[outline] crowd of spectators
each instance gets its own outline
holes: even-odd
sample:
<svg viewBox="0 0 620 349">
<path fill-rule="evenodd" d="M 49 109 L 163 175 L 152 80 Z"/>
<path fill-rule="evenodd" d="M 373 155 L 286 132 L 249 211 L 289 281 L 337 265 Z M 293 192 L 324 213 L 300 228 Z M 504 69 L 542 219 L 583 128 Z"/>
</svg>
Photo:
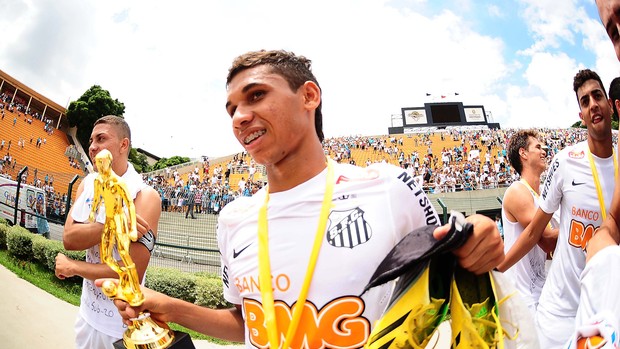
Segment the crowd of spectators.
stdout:
<svg viewBox="0 0 620 349">
<path fill-rule="evenodd" d="M 375 137 L 353 136 L 325 139 L 324 144 L 325 153 L 337 161 L 356 164 L 352 151 L 361 150 L 370 155 L 361 166 L 367 166 L 376 162 L 388 162 L 402 167 L 425 188 L 428 193 L 436 193 L 485 189 L 509 186 L 518 176 L 506 159 L 507 143 L 515 130 L 453 128 L 445 130 L 404 135 Z M 560 150 L 567 146 L 586 139 L 586 129 L 544 129 L 539 129 L 543 142 L 547 147 L 548 162 Z M 439 148 L 432 143 L 438 139 L 442 145 L 440 153 L 433 153 L 433 148 Z"/>
<path fill-rule="evenodd" d="M 418 181 L 428 193 L 437 193 L 489 189 L 508 186 L 520 177 L 509 164 L 506 156 L 508 140 L 516 130 L 452 128 L 405 135 L 368 137 L 364 136 L 350 136 L 325 139 L 323 143 L 325 154 L 337 161 L 366 166 L 379 162 L 388 162 L 402 167 L 410 176 Z M 240 196 L 250 196 L 265 184 L 263 177 L 255 175 L 262 169 L 244 152 L 233 156 L 230 160 L 211 166 L 208 158 L 204 157 L 200 167 L 198 163 L 185 177 L 176 170 L 165 169 L 164 174 L 145 177 L 146 181 L 160 192 L 163 210 L 167 212 L 186 212 L 192 205 L 196 213 L 218 213 L 224 205 Z M 586 129 L 543 129 L 538 130 L 546 147 L 548 162 L 563 148 L 586 139 Z M 231 174 L 243 174 L 237 184 L 230 181 Z M 360 154 L 368 155 L 362 163 L 355 163 Z"/>
<path fill-rule="evenodd" d="M 508 186 L 519 177 L 508 162 L 506 156 L 508 140 L 516 130 L 478 129 L 465 129 L 454 128 L 406 135 L 369 137 L 365 136 L 350 136 L 324 139 L 324 152 L 336 161 L 366 166 L 379 162 L 388 162 L 402 167 L 410 176 L 418 181 L 428 193 L 437 193 L 488 189 Z M 205 157 L 185 177 L 175 169 L 167 168 L 157 174 L 144 175 L 147 183 L 159 191 L 162 199 L 163 212 L 187 212 L 190 208 L 196 213 L 218 214 L 226 204 L 241 196 L 251 196 L 266 184 L 263 176 L 257 174 L 263 170 L 244 152 L 232 156 L 229 160 L 211 166 L 209 158 Z M 541 139 L 546 146 L 548 161 L 563 148 L 586 139 L 585 129 L 538 129 Z M 44 189 L 48 199 L 48 215 L 63 217 L 67 194 L 54 193 L 53 176 L 39 177 L 36 170 L 31 178 L 27 172 L 24 179 L 28 183 Z M 80 156 L 75 146 L 68 146 L 65 154 L 77 169 L 82 165 Z M 0 162 L 0 173 L 8 166 L 15 166 L 16 162 L 8 152 Z M 241 179 L 236 183 L 231 183 L 231 174 L 242 174 Z M 365 156 L 363 163 L 355 163 L 361 160 L 360 156 Z M 7 145 L 1 142 L 0 151 Z"/>
</svg>

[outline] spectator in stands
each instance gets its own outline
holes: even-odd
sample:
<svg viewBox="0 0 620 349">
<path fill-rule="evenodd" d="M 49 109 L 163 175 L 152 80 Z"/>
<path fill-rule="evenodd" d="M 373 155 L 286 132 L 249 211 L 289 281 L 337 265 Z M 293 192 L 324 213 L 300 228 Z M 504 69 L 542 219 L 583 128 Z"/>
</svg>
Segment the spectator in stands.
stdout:
<svg viewBox="0 0 620 349">
<path fill-rule="evenodd" d="M 254 176 L 256 172 L 256 167 L 254 163 L 253 162 L 250 166 L 249 171 L 248 181 L 253 182 L 254 180 Z"/>
<path fill-rule="evenodd" d="M 515 133 L 509 140 L 508 156 L 510 162 L 521 177 L 520 181 L 514 182 L 505 193 L 502 202 L 502 219 L 504 223 L 504 249 L 507 254 L 519 236 L 532 220 L 538 206 L 538 199 L 540 195 L 540 177 L 547 167 L 546 154 L 537 132 L 533 130 L 522 130 Z M 547 253 L 553 251 L 557 240 L 558 230 L 553 228 L 549 225 L 543 233 L 543 239 L 518 262 L 506 272 L 510 279 L 514 280 L 518 290 L 521 294 L 531 312 L 535 316 L 539 298 L 547 275 L 545 267 Z"/>
<path fill-rule="evenodd" d="M 191 219 L 196 219 L 195 214 L 194 216 L 195 202 L 195 186 L 193 185 L 191 186 L 190 186 L 188 191 L 187 194 L 186 201 L 187 209 L 185 215 L 185 219 L 187 219 L 189 214 L 191 217 Z"/>
<path fill-rule="evenodd" d="M 77 192 L 77 198 L 65 223 L 63 235 L 64 247 L 69 250 L 80 250 L 87 249 L 86 261 L 79 261 L 70 259 L 60 252 L 56 258 L 56 275 L 61 279 L 78 275 L 84 278 L 81 303 L 76 328 L 76 347 L 80 349 L 108 348 L 113 349 L 112 343 L 122 337 L 125 329 L 120 317 L 116 313 L 102 312 L 101 309 L 110 309 L 114 304 L 92 283 L 96 278 L 107 277 L 117 277 L 116 273 L 105 264 L 101 264 L 99 252 L 105 217 L 105 208 L 100 209 L 96 222 L 88 222 L 94 190 L 94 183 L 97 173 L 91 173 L 81 183 Z M 122 118 L 114 116 L 106 116 L 96 120 L 90 139 L 89 155 L 92 159 L 103 149 L 109 150 L 113 155 L 112 170 L 124 179 L 135 203 L 139 240 L 131 244 L 130 255 L 136 266 L 140 279 L 143 280 L 154 244 L 161 210 L 159 194 L 143 183 L 142 178 L 128 161 L 128 156 L 131 146 L 131 136 L 129 126 Z"/>
<path fill-rule="evenodd" d="M 243 193 L 243 191 L 245 188 L 246 184 L 245 177 L 242 176 L 238 183 L 238 189 L 239 193 Z"/>
<path fill-rule="evenodd" d="M 321 144 L 322 138 L 321 91 L 310 69 L 310 60 L 282 51 L 261 51 L 246 54 L 236 59 L 227 81 L 228 93 L 227 110 L 231 117 L 235 135 L 257 163 L 265 165 L 269 186 L 252 197 L 237 200 L 221 213 L 218 223 L 218 241 L 222 258 L 225 297 L 237 306 L 231 309 L 208 309 L 154 292 L 145 290 L 145 303 L 139 308 L 131 308 L 120 301 L 116 302 L 125 319 L 137 316 L 136 310 L 148 309 L 155 320 L 177 322 L 189 328 L 211 335 L 235 341 L 245 341 L 247 346 L 279 348 L 280 342 L 276 321 L 286 327 L 289 312 L 313 309 L 325 316 L 320 327 L 289 329 L 299 342 L 320 343 L 326 347 L 357 348 L 367 341 L 372 326 L 383 310 L 392 288 L 388 284 L 362 296 L 358 296 L 378 264 L 399 239 L 414 228 L 438 223 L 438 217 L 420 188 L 400 178 L 404 170 L 392 165 L 376 165 L 370 172 L 363 168 L 337 164 L 325 157 Z M 473 234 L 456 254 L 462 264 L 475 272 L 484 272 L 493 268 L 503 257 L 501 239 L 492 220 L 477 215 Z M 336 236 L 346 228 L 340 227 L 326 233 L 330 212 L 348 215 L 351 220 L 348 229 L 357 229 L 362 237 L 366 228 L 372 227 L 372 238 L 344 242 Z M 311 285 L 330 285 L 312 288 L 306 297 L 297 298 L 304 280 L 303 269 L 308 263 L 307 257 L 318 234 L 316 249 L 323 244 Z M 271 291 L 271 277 L 259 277 L 258 258 L 263 275 L 282 275 L 292 287 Z M 361 324 L 341 336 L 325 333 L 347 321 Z M 235 287 L 242 279 L 252 283 L 260 279 L 260 287 Z M 279 309 L 276 313 L 266 300 L 274 298 Z M 443 236 L 448 230 L 444 227 L 436 230 L 436 236 Z M 266 252 L 263 242 L 269 241 L 271 248 Z M 315 228 L 317 216 L 320 212 L 319 228 Z M 336 301 L 345 308 L 333 307 Z M 344 278 L 349 282 L 333 283 Z M 264 318 L 275 320 L 268 321 L 265 328 Z M 337 336 L 338 343 L 330 342 Z M 368 182 L 369 174 L 375 179 Z"/>
<path fill-rule="evenodd" d="M 542 191 L 540 205 L 534 217 L 506 256 L 506 260 L 499 266 L 500 270 L 505 271 L 518 261 L 538 243 L 554 212 L 561 208 L 560 230 L 554 259 L 540 297 L 536 315 L 536 322 L 539 329 L 539 338 L 542 348 L 560 348 L 575 329 L 575 321 L 580 295 L 580 277 L 585 265 L 585 257 L 584 250 L 588 241 L 594 232 L 602 223 L 610 206 L 614 187 L 614 174 L 617 170 L 617 158 L 614 154 L 611 127 L 612 107 L 600 78 L 595 72 L 587 69 L 578 72 L 574 79 L 574 89 L 580 109 L 579 116 L 586 125 L 588 134 L 587 141 L 564 149 L 554 157 L 553 164 Z M 577 230 L 583 231 L 583 234 L 573 234 Z"/>
</svg>

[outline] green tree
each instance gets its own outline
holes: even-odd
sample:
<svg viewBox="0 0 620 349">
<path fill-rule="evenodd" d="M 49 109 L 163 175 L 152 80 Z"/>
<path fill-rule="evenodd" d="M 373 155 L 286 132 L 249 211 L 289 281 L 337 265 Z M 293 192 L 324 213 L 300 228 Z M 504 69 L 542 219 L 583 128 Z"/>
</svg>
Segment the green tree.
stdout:
<svg viewBox="0 0 620 349">
<path fill-rule="evenodd" d="M 585 125 L 582 124 L 581 120 L 578 121 L 571 125 L 571 128 L 586 128 Z"/>
<path fill-rule="evenodd" d="M 93 85 L 76 101 L 70 103 L 66 114 L 70 127 L 78 126 L 76 132 L 78 140 L 84 149 L 88 150 L 89 140 L 92 131 L 94 122 L 100 117 L 108 115 L 116 115 L 122 118 L 125 110 L 124 104 L 117 99 L 113 99 L 108 91 L 103 89 L 98 85 Z"/>
<path fill-rule="evenodd" d="M 135 148 L 131 148 L 128 159 L 130 163 L 132 163 L 136 171 L 139 173 L 149 172 L 151 169 L 148 163 L 146 155 L 138 152 Z"/>
<path fill-rule="evenodd" d="M 156 170 L 180 164 L 189 162 L 190 160 L 188 157 L 174 156 L 170 158 L 162 158 L 153 165 L 152 170 Z"/>
</svg>

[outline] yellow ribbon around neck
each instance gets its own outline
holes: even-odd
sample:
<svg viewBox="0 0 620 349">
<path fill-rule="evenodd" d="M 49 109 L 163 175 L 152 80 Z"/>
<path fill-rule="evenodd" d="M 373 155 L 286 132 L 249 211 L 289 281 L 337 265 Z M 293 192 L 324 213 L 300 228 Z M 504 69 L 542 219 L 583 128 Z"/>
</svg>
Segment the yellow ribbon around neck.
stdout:
<svg viewBox="0 0 620 349">
<path fill-rule="evenodd" d="M 602 220 L 606 220 L 606 211 L 603 193 L 602 188 L 592 153 L 588 149 L 588 154 L 590 166 L 593 178 L 597 193 L 601 214 Z M 616 154 L 614 149 L 612 153 L 614 168 L 614 180 L 618 175 L 618 163 Z"/>
<path fill-rule="evenodd" d="M 530 185 L 525 179 L 521 178 L 520 181 L 523 184 L 528 188 L 531 193 L 533 193 L 537 200 L 539 197 L 539 195 L 537 191 L 533 189 Z"/>
<path fill-rule="evenodd" d="M 525 179 L 521 178 L 520 181 L 520 182 L 525 185 L 530 192 L 535 196 L 535 200 L 538 200 L 540 196 L 537 191 L 534 190 L 531 186 Z M 547 226 L 549 229 L 553 229 L 553 228 L 550 221 L 547 225 Z"/>
<path fill-rule="evenodd" d="M 270 348 L 275 349 L 280 348 L 280 339 L 275 312 L 274 300 L 269 253 L 268 223 L 267 216 L 269 197 L 269 191 L 267 187 L 263 206 L 259 209 L 258 224 L 258 247 L 259 269 L 259 282 L 267 332 Z M 295 334 L 303 311 L 316 264 L 320 250 L 328 219 L 329 213 L 331 209 L 334 186 L 334 171 L 332 163 L 328 157 L 327 162 L 327 173 L 326 186 L 320 214 L 319 222 L 315 236 L 314 243 L 303 284 L 293 310 L 292 318 L 288 327 L 283 348 L 288 349 Z"/>
</svg>

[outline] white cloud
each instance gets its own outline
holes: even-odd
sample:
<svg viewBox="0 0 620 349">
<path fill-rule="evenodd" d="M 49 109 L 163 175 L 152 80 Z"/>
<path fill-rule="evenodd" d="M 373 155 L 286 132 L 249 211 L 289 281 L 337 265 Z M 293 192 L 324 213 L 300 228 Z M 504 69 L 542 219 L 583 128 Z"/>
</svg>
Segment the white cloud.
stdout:
<svg viewBox="0 0 620 349">
<path fill-rule="evenodd" d="M 526 21 L 526 23 L 534 35 L 536 42 L 532 50 L 538 51 L 546 49 L 548 47 L 556 48 L 560 45 L 560 41 L 565 41 L 570 43 L 574 43 L 574 34 L 572 29 L 576 23 L 580 22 L 580 18 L 587 17 L 583 8 L 577 6 L 578 0 L 567 0 L 563 1 L 561 6 L 558 6 L 558 2 L 554 0 L 520 0 L 525 6 L 525 11 L 523 17 Z"/>
<path fill-rule="evenodd" d="M 564 42 L 591 50 L 598 69 L 606 72 L 614 71 L 613 51 L 596 19 L 583 20 L 585 13 L 572 1 L 559 6 L 553 1 L 524 1 L 533 37 L 527 54 L 518 61 L 506 60 L 513 48 L 499 36 L 484 35 L 475 31 L 477 18 L 469 11 L 471 1 L 457 2 L 460 6 L 428 15 L 430 3 L 423 0 L 382 1 L 356 0 L 306 2 L 277 0 L 260 2 L 246 1 L 82 1 L 79 5 L 65 0 L 29 2 L 10 0 L 7 5 L 15 15 L 0 15 L 0 29 L 5 33 L 0 44 L 0 68 L 62 105 L 69 99 L 74 100 L 93 84 L 99 84 L 126 105 L 126 117 L 132 128 L 135 145 L 161 156 L 184 155 L 223 155 L 242 150 L 230 132 L 230 120 L 224 110 L 226 72 L 234 56 L 249 50 L 283 48 L 313 59 L 314 71 L 323 89 L 325 133 L 327 137 L 349 134 L 387 134 L 391 114 L 400 113 L 400 107 L 419 106 L 432 100 L 424 96 L 428 91 L 435 96 L 457 92 L 464 104 L 484 104 L 503 125 L 546 125 L 565 126 L 576 110 L 572 92 L 572 78 L 581 62 L 556 49 Z M 487 7 L 490 15 L 502 16 L 501 2 Z M 584 42 L 576 42 L 577 33 L 582 33 Z"/>
<path fill-rule="evenodd" d="M 504 13 L 500 8 L 500 7 L 494 4 L 492 4 L 488 6 L 487 9 L 488 12 L 491 17 L 502 18 L 506 15 Z"/>
</svg>

